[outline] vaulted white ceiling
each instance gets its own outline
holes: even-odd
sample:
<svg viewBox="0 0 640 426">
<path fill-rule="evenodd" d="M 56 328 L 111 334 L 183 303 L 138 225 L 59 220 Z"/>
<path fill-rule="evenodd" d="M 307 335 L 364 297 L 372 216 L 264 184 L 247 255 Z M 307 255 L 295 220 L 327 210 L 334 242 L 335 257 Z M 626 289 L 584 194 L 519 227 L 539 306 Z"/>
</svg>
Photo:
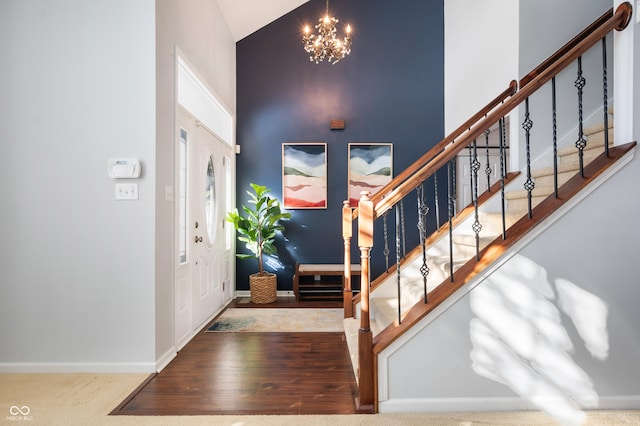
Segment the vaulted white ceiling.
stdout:
<svg viewBox="0 0 640 426">
<path fill-rule="evenodd" d="M 307 2 L 309 0 L 217 0 L 219 6 L 223 14 L 233 36 L 236 42 L 249 35 L 266 25 L 284 15 L 294 9 Z"/>
</svg>

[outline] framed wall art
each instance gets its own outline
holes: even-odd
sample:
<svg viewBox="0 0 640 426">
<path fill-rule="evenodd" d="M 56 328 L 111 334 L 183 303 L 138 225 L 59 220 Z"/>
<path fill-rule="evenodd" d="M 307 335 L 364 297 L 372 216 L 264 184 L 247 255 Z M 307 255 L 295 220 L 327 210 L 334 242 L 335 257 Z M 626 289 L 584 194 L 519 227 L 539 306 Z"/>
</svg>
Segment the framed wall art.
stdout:
<svg viewBox="0 0 640 426">
<path fill-rule="evenodd" d="M 392 147 L 392 143 L 349 143 L 348 148 L 348 195 L 351 207 L 357 207 L 361 191 L 369 191 L 372 195 L 393 179 L 392 168 L 393 162 Z"/>
<path fill-rule="evenodd" d="M 327 143 L 282 143 L 282 173 L 283 195 L 283 207 L 287 209 L 322 209 L 327 208 Z"/>
</svg>

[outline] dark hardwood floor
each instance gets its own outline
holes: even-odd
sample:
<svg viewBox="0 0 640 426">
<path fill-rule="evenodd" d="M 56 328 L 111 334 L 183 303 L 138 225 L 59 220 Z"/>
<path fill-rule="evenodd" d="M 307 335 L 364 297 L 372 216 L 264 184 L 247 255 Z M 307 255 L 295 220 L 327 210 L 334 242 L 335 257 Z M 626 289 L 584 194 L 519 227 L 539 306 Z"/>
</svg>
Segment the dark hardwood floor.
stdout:
<svg viewBox="0 0 640 426">
<path fill-rule="evenodd" d="M 175 359 L 161 372 L 150 377 L 110 414 L 130 415 L 301 414 L 355 414 L 356 383 L 343 333 L 205 333 L 206 327 L 180 351 Z M 302 307 L 341 307 L 341 302 L 297 302 L 292 298 L 279 298 L 275 304 L 255 305 L 244 299 L 236 299 L 229 307 L 297 308 Z"/>
</svg>

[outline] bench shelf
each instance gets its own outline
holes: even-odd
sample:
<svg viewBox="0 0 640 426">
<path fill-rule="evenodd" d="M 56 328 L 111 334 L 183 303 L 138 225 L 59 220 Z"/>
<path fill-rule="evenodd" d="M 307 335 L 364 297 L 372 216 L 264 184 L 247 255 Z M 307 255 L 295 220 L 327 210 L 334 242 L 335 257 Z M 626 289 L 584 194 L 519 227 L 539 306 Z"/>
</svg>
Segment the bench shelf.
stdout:
<svg viewBox="0 0 640 426">
<path fill-rule="evenodd" d="M 304 264 L 296 263 L 295 271 L 293 281 L 294 293 L 297 301 L 306 300 L 342 300 L 344 287 L 344 264 Z M 361 266 L 359 264 L 351 265 L 351 271 L 352 291 L 356 292 L 356 288 L 359 288 Z"/>
</svg>

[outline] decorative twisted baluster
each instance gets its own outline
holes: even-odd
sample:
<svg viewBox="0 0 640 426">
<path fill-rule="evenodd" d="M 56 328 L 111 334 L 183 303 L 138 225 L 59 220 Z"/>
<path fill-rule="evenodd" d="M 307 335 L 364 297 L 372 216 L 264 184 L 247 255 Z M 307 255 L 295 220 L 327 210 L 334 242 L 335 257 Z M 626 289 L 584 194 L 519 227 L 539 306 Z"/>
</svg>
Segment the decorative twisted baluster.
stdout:
<svg viewBox="0 0 640 426">
<path fill-rule="evenodd" d="M 402 199 L 401 201 L 400 199 L 401 226 L 402 248 L 402 257 L 406 256 L 406 240 L 405 225 L 404 204 L 404 199 Z"/>
<path fill-rule="evenodd" d="M 485 138 L 485 147 L 486 163 L 485 172 L 487 180 L 487 191 L 490 192 L 491 190 L 491 179 L 492 170 L 490 162 L 490 156 L 489 137 L 491 132 L 489 128 L 484 132 Z"/>
<path fill-rule="evenodd" d="M 502 235 L 503 239 L 506 239 L 506 221 L 505 216 L 506 212 L 505 197 L 505 181 L 506 171 L 505 160 L 506 130 L 505 117 L 501 117 L 499 121 L 499 143 L 500 171 L 501 193 L 501 204 L 502 226 Z"/>
<path fill-rule="evenodd" d="M 586 85 L 586 80 L 583 76 L 582 65 L 582 58 L 581 55 L 578 59 L 578 76 L 574 84 L 578 91 L 578 140 L 574 143 L 579 152 L 579 164 L 581 177 L 584 177 L 584 149 L 587 144 L 583 130 L 583 90 Z M 605 134 L 607 131 L 605 128 Z"/>
<path fill-rule="evenodd" d="M 383 254 L 385 258 L 386 271 L 387 270 L 389 269 L 389 259 L 390 251 L 388 241 L 388 235 L 387 216 L 388 212 L 383 213 L 383 225 L 384 247 Z"/>
<path fill-rule="evenodd" d="M 396 244 L 396 274 L 397 290 L 398 312 L 397 310 L 398 318 L 398 325 L 401 321 L 401 265 L 400 267 L 401 259 L 401 237 L 400 233 L 401 211 L 401 207 L 398 203 L 395 206 L 395 220 L 396 228 L 395 226 L 396 236 L 395 240 Z"/>
<path fill-rule="evenodd" d="M 425 196 L 424 183 L 417 187 L 417 196 L 418 218 L 418 225 L 417 225 L 419 232 L 420 244 L 422 248 L 422 263 L 420 270 L 423 278 L 424 296 L 424 303 L 427 303 L 427 278 L 430 270 L 427 264 L 426 249 L 426 245 L 427 227 L 426 220 L 429 209 L 425 201 Z"/>
<path fill-rule="evenodd" d="M 454 281 L 453 272 L 453 218 L 454 215 L 453 210 L 453 206 L 455 199 L 452 190 L 453 182 L 452 163 L 451 161 L 447 163 L 448 179 L 447 178 L 448 187 L 448 213 L 449 235 L 449 241 L 450 275 L 450 281 L 453 282 Z"/>
<path fill-rule="evenodd" d="M 450 161 L 451 167 L 451 193 L 453 203 L 452 205 L 453 213 L 454 217 L 457 213 L 457 186 L 456 161 L 455 157 Z"/>
<path fill-rule="evenodd" d="M 479 221 L 478 200 L 478 171 L 480 170 L 481 164 L 477 156 L 477 143 L 475 139 L 470 147 L 469 145 L 470 157 L 471 184 L 472 192 L 472 199 L 475 213 L 474 222 L 472 225 L 472 229 L 475 233 L 476 245 L 476 259 L 479 260 L 480 240 L 479 234 L 482 229 L 482 226 Z"/>
<path fill-rule="evenodd" d="M 605 155 L 609 158 L 609 141 L 608 118 L 608 86 L 607 63 L 607 59 L 606 36 L 602 40 L 603 71 L 603 94 L 604 128 L 604 133 Z"/>
<path fill-rule="evenodd" d="M 535 184 L 531 176 L 530 144 L 530 138 L 531 130 L 533 126 L 533 122 L 530 118 L 529 103 L 528 97 L 525 101 L 525 119 L 522 126 L 525 131 L 526 143 L 526 158 L 527 178 L 524 185 L 524 189 L 528 191 L 528 215 L 531 220 L 532 217 L 532 192 L 535 187 Z"/>
<path fill-rule="evenodd" d="M 438 192 L 438 184 L 437 173 L 433 173 L 434 184 L 434 188 L 435 198 L 434 202 L 436 218 L 436 229 L 439 229 L 441 224 L 440 219 L 439 199 Z"/>
<path fill-rule="evenodd" d="M 556 79 L 554 76 L 551 81 L 552 85 L 552 110 L 553 144 L 553 156 L 554 178 L 554 189 L 555 197 L 558 198 L 558 157 L 557 134 L 557 118 L 556 95 Z"/>
</svg>

